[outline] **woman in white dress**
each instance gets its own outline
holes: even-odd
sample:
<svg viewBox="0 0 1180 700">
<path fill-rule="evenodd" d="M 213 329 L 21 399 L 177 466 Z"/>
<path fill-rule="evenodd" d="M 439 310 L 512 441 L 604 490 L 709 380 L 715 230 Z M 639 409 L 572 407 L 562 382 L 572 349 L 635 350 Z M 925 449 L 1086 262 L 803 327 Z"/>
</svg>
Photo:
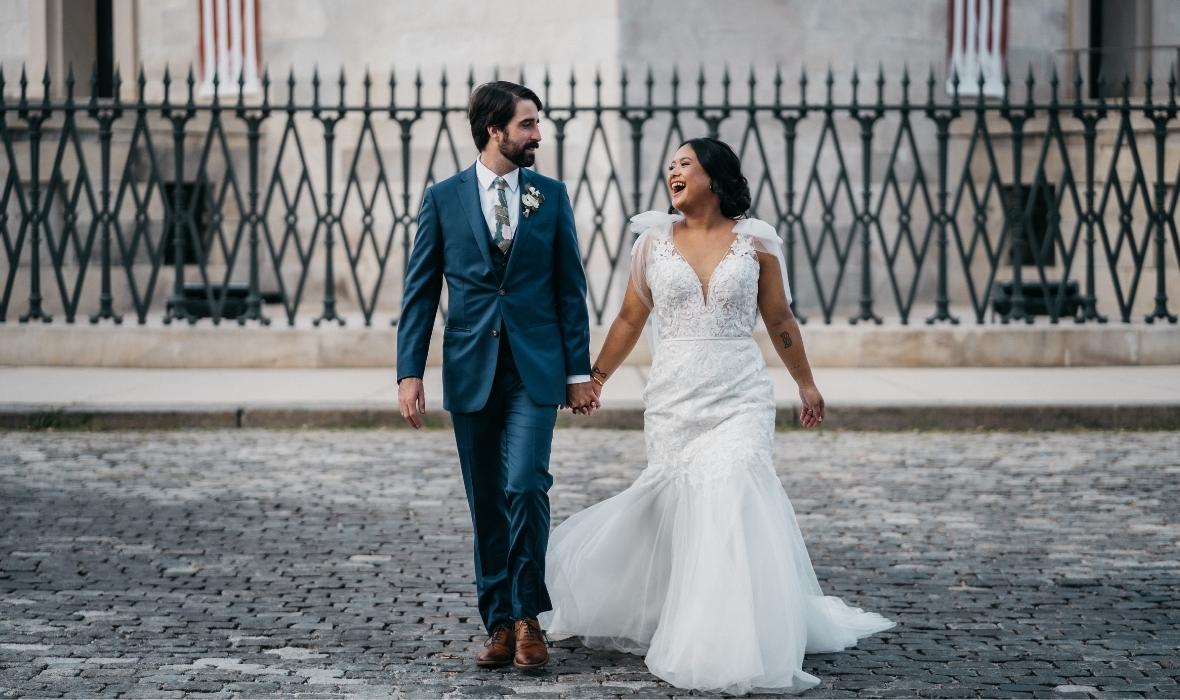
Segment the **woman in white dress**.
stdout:
<svg viewBox="0 0 1180 700">
<path fill-rule="evenodd" d="M 626 491 L 575 514 L 555 529 L 549 541 L 546 582 L 555 609 L 539 618 L 551 638 L 578 637 L 589 646 L 643 654 L 650 672 L 677 687 L 740 694 L 754 690 L 796 692 L 815 686 L 820 679 L 801 670 L 804 653 L 846 650 L 862 637 L 888 629 L 895 623 L 821 592 L 790 502 L 774 470 L 775 401 L 766 366 L 752 333 L 759 311 L 780 357 L 799 387 L 802 426 L 813 429 L 824 421 L 824 403 L 812 377 L 793 312 L 779 237 L 768 223 L 743 217 L 752 200 L 737 157 L 725 143 L 711 139 L 692 139 L 681 146 L 668 167 L 667 184 L 676 216 L 653 211 L 633 217 L 633 230 L 640 234 L 632 253 L 631 278 L 621 310 L 610 329 L 592 373 L 601 388 L 633 348 L 651 314 L 656 344 L 645 400 L 644 426 L 648 465 Z"/>
</svg>

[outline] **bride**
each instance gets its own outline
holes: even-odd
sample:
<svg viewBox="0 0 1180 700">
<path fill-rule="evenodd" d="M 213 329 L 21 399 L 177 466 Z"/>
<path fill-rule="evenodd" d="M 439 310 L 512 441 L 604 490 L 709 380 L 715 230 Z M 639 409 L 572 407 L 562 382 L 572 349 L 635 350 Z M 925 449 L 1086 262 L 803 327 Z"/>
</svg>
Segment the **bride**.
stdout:
<svg viewBox="0 0 1180 700">
<path fill-rule="evenodd" d="M 820 682 L 801 668 L 805 652 L 835 652 L 854 645 L 859 638 L 891 628 L 894 622 L 822 594 L 789 500 L 774 469 L 775 405 L 770 377 L 752 333 L 759 311 L 778 354 L 799 387 L 802 426 L 813 429 L 824 421 L 824 401 L 814 382 L 790 300 L 780 241 L 770 224 L 744 216 L 752 201 L 736 155 L 724 142 L 703 138 L 686 141 L 677 151 L 666 173 L 671 202 L 683 216 L 650 211 L 632 218 L 636 240 L 628 291 L 592 371 L 599 392 L 631 351 L 651 313 L 657 345 L 646 390 L 644 422 L 648 465 L 628 489 L 569 518 L 551 533 L 546 578 L 554 609 L 539 618 L 552 638 L 579 637 L 586 645 L 643 654 L 650 672 L 677 687 L 740 694 L 753 690 L 802 691 Z"/>
</svg>

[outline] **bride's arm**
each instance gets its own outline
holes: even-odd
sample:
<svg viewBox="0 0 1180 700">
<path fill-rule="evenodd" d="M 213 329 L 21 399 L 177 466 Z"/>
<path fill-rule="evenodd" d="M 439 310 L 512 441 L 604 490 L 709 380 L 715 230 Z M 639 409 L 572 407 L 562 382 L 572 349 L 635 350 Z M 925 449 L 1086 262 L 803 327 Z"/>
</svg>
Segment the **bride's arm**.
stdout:
<svg viewBox="0 0 1180 700">
<path fill-rule="evenodd" d="M 823 421 L 824 409 L 823 398 L 816 386 L 804 347 L 798 324 L 789 305 L 777 259 L 768 253 L 758 251 L 760 269 L 758 303 L 761 315 L 777 353 L 799 388 L 802 405 L 801 424 L 805 427 L 814 427 Z"/>
<path fill-rule="evenodd" d="M 642 332 L 650 311 L 637 291 L 633 282 L 629 282 L 623 303 L 609 330 L 605 340 L 592 369 L 593 376 L 604 382 L 621 366 L 636 344 Z"/>
</svg>

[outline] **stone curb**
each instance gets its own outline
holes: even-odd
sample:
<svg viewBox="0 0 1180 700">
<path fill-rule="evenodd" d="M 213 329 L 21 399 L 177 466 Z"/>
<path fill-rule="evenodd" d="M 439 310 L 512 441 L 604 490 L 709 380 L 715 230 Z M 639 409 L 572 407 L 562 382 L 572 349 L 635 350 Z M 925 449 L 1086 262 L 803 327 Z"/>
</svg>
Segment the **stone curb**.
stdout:
<svg viewBox="0 0 1180 700">
<path fill-rule="evenodd" d="M 239 407 L 131 406 L 125 407 L 0 405 L 0 430 L 152 430 L 241 428 L 256 429 L 290 429 L 313 428 L 361 429 L 365 428 L 406 429 L 397 410 L 383 406 L 338 405 L 300 405 L 268 407 Z M 903 431 L 910 430 L 1180 430 L 1180 405 L 1144 404 L 1140 405 L 846 405 L 828 408 L 826 429 Z M 561 428 L 643 429 L 643 409 L 638 407 L 606 408 L 588 419 L 560 412 L 556 424 Z M 779 406 L 775 421 L 779 430 L 797 429 L 797 407 Z M 451 427 L 448 413 L 433 410 L 426 415 L 425 427 L 438 429 Z"/>
</svg>

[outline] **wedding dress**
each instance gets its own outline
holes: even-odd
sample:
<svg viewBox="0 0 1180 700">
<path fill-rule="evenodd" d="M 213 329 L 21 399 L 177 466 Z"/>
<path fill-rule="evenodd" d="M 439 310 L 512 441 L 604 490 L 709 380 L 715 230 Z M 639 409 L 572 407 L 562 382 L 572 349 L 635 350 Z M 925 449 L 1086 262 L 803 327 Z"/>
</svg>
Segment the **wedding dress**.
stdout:
<svg viewBox="0 0 1180 700">
<path fill-rule="evenodd" d="M 754 219 L 739 220 L 733 229 L 737 237 L 704 286 L 672 241 L 672 225 L 679 217 L 651 211 L 633 218 L 633 229 L 641 233 L 633 252 L 632 280 L 651 305 L 657 340 L 645 396 L 644 426 L 648 465 L 628 489 L 570 517 L 551 533 L 545 579 L 555 609 L 539 618 L 552 640 L 576 635 L 588 646 L 644 654 L 649 671 L 677 687 L 738 694 L 754 691 L 800 692 L 820 682 L 801 668 L 805 652 L 834 652 L 853 646 L 859 638 L 891 628 L 894 623 L 878 614 L 852 607 L 821 591 L 791 505 L 774 469 L 775 402 L 766 366 L 752 334 L 758 310 L 759 250 L 781 257 L 780 241 L 770 225 Z"/>
</svg>

